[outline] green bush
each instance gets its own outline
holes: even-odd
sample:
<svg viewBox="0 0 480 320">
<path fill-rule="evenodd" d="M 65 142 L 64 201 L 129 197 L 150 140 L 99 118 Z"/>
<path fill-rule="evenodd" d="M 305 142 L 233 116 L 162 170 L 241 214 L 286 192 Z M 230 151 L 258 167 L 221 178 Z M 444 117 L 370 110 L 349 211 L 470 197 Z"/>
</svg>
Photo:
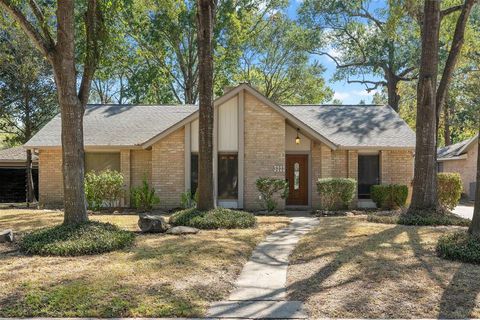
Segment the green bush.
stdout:
<svg viewBox="0 0 480 320">
<path fill-rule="evenodd" d="M 269 212 L 271 212 L 275 210 L 277 206 L 277 203 L 274 198 L 274 195 L 278 193 L 283 200 L 288 196 L 288 189 L 289 187 L 287 181 L 280 179 L 271 178 L 265 177 L 261 177 L 256 180 L 256 186 L 261 195 L 262 206 Z"/>
<path fill-rule="evenodd" d="M 353 199 L 355 195 L 356 185 L 357 185 L 356 180 L 348 178 L 327 178 L 323 179 L 318 179 L 317 184 L 317 190 L 320 196 L 322 209 L 328 210 L 332 210 L 343 209 L 347 208 Z"/>
<path fill-rule="evenodd" d="M 471 221 L 467 219 L 454 215 L 450 213 L 436 213 L 422 214 L 404 214 L 400 215 L 398 220 L 398 224 L 406 225 L 429 226 L 449 225 L 464 226 L 469 226 Z"/>
<path fill-rule="evenodd" d="M 177 212 L 170 217 L 170 223 L 175 226 L 188 226 L 203 229 L 223 229 L 246 228 L 254 227 L 256 223 L 256 219 L 254 215 L 248 212 L 234 210 L 223 208 L 218 208 L 207 211 L 200 211 L 194 208 L 190 208 Z"/>
<path fill-rule="evenodd" d="M 93 210 L 97 210 L 103 207 L 112 208 L 119 205 L 120 200 L 124 194 L 124 177 L 120 172 L 108 169 L 98 173 L 94 171 L 88 172 L 85 176 L 85 191 L 88 207 Z"/>
<path fill-rule="evenodd" d="M 408 187 L 405 185 L 387 184 L 382 185 L 373 185 L 371 188 L 371 197 L 379 209 L 380 208 L 390 210 L 405 206 L 406 201 L 408 196 Z"/>
<path fill-rule="evenodd" d="M 436 249 L 437 255 L 445 259 L 462 261 L 464 262 L 480 264 L 480 237 L 476 237 L 469 234 L 465 231 L 460 231 L 445 235 L 440 238 L 437 244 Z"/>
<path fill-rule="evenodd" d="M 195 208 L 198 202 L 198 189 L 194 196 L 189 189 L 181 194 L 181 200 L 180 198 L 181 204 L 182 209 Z"/>
<path fill-rule="evenodd" d="M 38 230 L 24 236 L 20 242 L 20 248 L 23 253 L 30 254 L 48 256 L 70 256 L 89 255 L 103 253 L 124 248 L 132 244 L 134 240 L 135 236 L 133 232 L 122 230 L 113 224 L 96 222 L 86 222 L 86 223 L 71 225 L 61 225 L 49 228 Z"/>
<path fill-rule="evenodd" d="M 458 204 L 460 200 L 463 188 L 462 183 L 461 176 L 457 173 L 446 172 L 442 173 L 438 173 L 437 177 L 438 179 L 437 184 L 437 188 L 438 200 L 441 206 L 449 210 L 453 210 Z"/>
<path fill-rule="evenodd" d="M 148 181 L 144 176 L 141 186 L 131 188 L 131 202 L 133 207 L 141 212 L 146 212 L 152 210 L 154 206 L 160 203 L 160 199 L 155 193 L 155 189 L 149 185 Z"/>
</svg>

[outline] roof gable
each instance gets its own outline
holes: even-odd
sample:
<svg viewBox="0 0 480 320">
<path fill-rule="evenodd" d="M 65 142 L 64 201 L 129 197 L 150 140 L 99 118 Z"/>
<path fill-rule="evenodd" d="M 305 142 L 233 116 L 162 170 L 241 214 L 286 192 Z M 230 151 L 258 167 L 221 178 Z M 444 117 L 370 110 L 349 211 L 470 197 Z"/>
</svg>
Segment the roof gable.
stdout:
<svg viewBox="0 0 480 320">
<path fill-rule="evenodd" d="M 451 145 L 443 147 L 444 148 L 439 148 L 437 152 L 437 158 L 440 159 L 448 159 L 458 157 L 466 153 L 476 142 L 479 137 L 479 133 L 473 137 Z"/>
</svg>

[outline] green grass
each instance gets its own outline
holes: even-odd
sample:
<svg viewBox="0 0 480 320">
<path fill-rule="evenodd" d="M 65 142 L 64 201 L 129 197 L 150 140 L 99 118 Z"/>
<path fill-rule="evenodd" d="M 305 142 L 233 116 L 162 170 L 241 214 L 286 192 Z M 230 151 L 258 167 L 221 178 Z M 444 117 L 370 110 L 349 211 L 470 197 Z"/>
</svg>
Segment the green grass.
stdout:
<svg viewBox="0 0 480 320">
<path fill-rule="evenodd" d="M 35 231 L 24 236 L 20 243 L 20 248 L 24 253 L 29 254 L 47 256 L 74 256 L 98 254 L 125 248 L 134 242 L 135 236 L 132 232 L 120 229 L 116 226 L 110 223 L 92 222 L 81 223 L 83 224 L 69 225 L 60 225 Z"/>
<path fill-rule="evenodd" d="M 439 240 L 436 249 L 438 255 L 443 258 L 450 260 L 456 260 L 471 263 L 480 264 L 480 237 L 476 237 L 469 234 L 465 231 L 458 231 L 442 236 Z"/>
<path fill-rule="evenodd" d="M 248 212 L 232 210 L 223 208 L 218 208 L 204 212 L 193 208 L 176 212 L 170 219 L 170 224 L 177 226 L 188 226 L 203 229 L 241 229 L 254 227 L 256 223 L 256 219 L 254 215 Z"/>
</svg>

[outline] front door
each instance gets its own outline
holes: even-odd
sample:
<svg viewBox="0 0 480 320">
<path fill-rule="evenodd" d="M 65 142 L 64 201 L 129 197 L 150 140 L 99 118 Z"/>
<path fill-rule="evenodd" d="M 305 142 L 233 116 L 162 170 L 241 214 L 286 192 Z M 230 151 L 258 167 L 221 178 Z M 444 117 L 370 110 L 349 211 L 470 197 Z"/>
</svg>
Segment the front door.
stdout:
<svg viewBox="0 0 480 320">
<path fill-rule="evenodd" d="M 286 178 L 289 184 L 289 193 L 285 203 L 288 205 L 308 205 L 308 155 L 286 155 Z"/>
<path fill-rule="evenodd" d="M 370 199 L 370 189 L 372 185 L 380 184 L 379 169 L 379 155 L 358 155 L 358 199 Z"/>
</svg>

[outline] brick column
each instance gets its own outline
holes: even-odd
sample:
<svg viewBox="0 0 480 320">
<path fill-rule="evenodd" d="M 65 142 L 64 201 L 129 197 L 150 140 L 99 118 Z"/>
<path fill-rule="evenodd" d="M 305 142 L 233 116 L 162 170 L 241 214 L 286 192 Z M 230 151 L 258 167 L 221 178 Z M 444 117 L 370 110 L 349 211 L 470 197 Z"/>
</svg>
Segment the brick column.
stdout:
<svg viewBox="0 0 480 320">
<path fill-rule="evenodd" d="M 354 199 L 352 202 L 352 207 L 356 207 L 356 206 L 358 199 L 358 152 L 349 150 L 348 153 L 348 178 L 352 178 L 356 180 L 357 182 Z"/>
</svg>

